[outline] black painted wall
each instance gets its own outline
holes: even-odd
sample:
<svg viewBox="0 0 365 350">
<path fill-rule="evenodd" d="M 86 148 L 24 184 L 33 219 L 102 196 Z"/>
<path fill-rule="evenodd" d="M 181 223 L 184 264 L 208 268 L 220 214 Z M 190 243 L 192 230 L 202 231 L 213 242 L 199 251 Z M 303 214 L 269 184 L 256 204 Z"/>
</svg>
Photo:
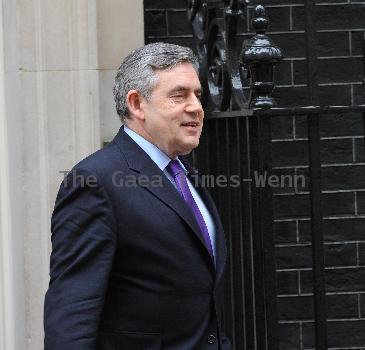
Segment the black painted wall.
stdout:
<svg viewBox="0 0 365 350">
<path fill-rule="evenodd" d="M 323 200 L 326 276 L 328 335 L 330 349 L 365 350 L 365 161 L 362 116 L 355 113 L 321 116 L 321 149 L 323 180 Z M 274 205 L 278 290 L 279 319 L 281 332 L 280 349 L 314 349 L 311 261 L 310 202 L 307 188 L 282 188 L 275 190 Z M 362 81 L 362 39 L 365 29 L 365 2 L 349 0 L 328 0 L 317 2 L 318 58 L 319 101 L 324 105 L 353 105 L 365 102 Z M 265 5 L 270 22 L 268 34 L 282 48 L 285 59 L 277 66 L 275 96 L 279 106 L 307 106 L 304 17 L 303 0 L 263 0 L 250 3 L 246 14 L 250 18 L 253 5 L 260 3 Z M 306 174 L 308 168 L 306 117 L 279 117 L 272 122 L 273 136 L 272 148 L 274 172 L 281 174 Z M 185 12 L 186 0 L 145 0 L 145 35 L 146 43 L 161 41 L 176 43 L 194 48 L 192 33 Z M 250 21 L 243 20 L 239 35 L 242 39 L 252 36 Z"/>
</svg>

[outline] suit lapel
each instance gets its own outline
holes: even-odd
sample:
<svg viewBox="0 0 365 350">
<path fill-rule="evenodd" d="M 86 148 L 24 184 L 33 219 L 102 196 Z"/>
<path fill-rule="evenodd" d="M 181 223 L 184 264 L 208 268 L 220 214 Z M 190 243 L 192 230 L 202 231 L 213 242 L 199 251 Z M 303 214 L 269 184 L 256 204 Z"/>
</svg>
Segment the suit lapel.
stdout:
<svg viewBox="0 0 365 350">
<path fill-rule="evenodd" d="M 123 127 L 121 127 L 114 140 L 122 153 L 130 169 L 134 172 L 145 176 L 151 181 L 146 181 L 140 185 L 176 212 L 190 227 L 203 245 L 206 252 L 211 261 L 210 255 L 205 246 L 201 231 L 192 211 L 176 190 L 164 173 L 161 170 L 141 148 L 124 132 Z M 152 181 L 158 177 L 158 182 Z"/>
</svg>

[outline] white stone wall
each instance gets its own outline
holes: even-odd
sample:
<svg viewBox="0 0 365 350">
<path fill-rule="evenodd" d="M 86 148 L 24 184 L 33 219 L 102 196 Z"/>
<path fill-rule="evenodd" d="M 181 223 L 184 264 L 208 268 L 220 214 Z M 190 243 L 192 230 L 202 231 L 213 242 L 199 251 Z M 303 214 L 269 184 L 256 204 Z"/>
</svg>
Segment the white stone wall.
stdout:
<svg viewBox="0 0 365 350">
<path fill-rule="evenodd" d="M 98 15 L 97 19 L 98 51 L 99 82 L 100 86 L 100 114 L 104 117 L 100 119 L 101 123 L 101 133 L 102 139 L 106 141 L 112 138 L 120 126 L 120 122 L 116 115 L 113 101 L 112 90 L 115 73 L 122 60 L 129 52 L 135 48 L 143 45 L 144 41 L 143 10 L 143 0 L 107 0 L 109 1 L 97 0 L 97 11 Z"/>
<path fill-rule="evenodd" d="M 74 163 L 100 147 L 103 140 L 110 140 L 120 125 L 113 106 L 112 91 L 113 77 L 121 59 L 133 48 L 143 45 L 143 0 L 2 0 L 0 18 L 0 225 L 0 350 L 38 350 L 43 348 L 43 301 L 48 282 L 50 243 L 50 217 L 58 188 L 62 178 L 60 171 L 69 170 Z"/>
</svg>

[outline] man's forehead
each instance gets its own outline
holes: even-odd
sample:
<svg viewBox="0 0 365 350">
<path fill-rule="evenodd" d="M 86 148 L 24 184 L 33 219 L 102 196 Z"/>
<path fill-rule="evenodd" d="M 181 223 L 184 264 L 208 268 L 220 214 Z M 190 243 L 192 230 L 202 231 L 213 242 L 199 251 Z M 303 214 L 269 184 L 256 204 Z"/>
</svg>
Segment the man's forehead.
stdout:
<svg viewBox="0 0 365 350">
<path fill-rule="evenodd" d="M 160 75 L 174 75 L 181 74 L 182 72 L 197 75 L 198 77 L 198 73 L 194 66 L 190 63 L 186 62 L 181 62 L 176 65 L 165 69 L 156 69 L 154 70 L 155 74 Z"/>
<path fill-rule="evenodd" d="M 197 90 L 201 89 L 201 86 L 198 75 L 193 65 L 189 63 L 182 63 L 172 68 L 164 70 L 156 70 L 155 73 L 158 78 L 157 84 L 156 86 L 168 84 L 170 89 L 178 90 L 191 89 Z"/>
<path fill-rule="evenodd" d="M 193 87 L 189 85 L 178 84 L 177 82 L 177 84 L 173 86 L 170 90 L 172 92 L 177 91 L 184 91 L 189 90 Z M 194 88 L 194 91 L 197 92 L 202 92 L 202 88 L 200 84 L 200 82 L 198 86 L 197 84 Z"/>
</svg>

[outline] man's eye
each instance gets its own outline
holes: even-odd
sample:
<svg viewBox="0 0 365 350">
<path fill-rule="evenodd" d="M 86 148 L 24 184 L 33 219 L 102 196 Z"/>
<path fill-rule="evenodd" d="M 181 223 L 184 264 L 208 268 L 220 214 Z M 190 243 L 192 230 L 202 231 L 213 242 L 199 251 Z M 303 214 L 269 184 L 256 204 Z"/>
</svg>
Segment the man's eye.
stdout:
<svg viewBox="0 0 365 350">
<path fill-rule="evenodd" d="M 182 95 L 173 95 L 172 98 L 175 99 L 182 99 L 186 96 Z"/>
</svg>

